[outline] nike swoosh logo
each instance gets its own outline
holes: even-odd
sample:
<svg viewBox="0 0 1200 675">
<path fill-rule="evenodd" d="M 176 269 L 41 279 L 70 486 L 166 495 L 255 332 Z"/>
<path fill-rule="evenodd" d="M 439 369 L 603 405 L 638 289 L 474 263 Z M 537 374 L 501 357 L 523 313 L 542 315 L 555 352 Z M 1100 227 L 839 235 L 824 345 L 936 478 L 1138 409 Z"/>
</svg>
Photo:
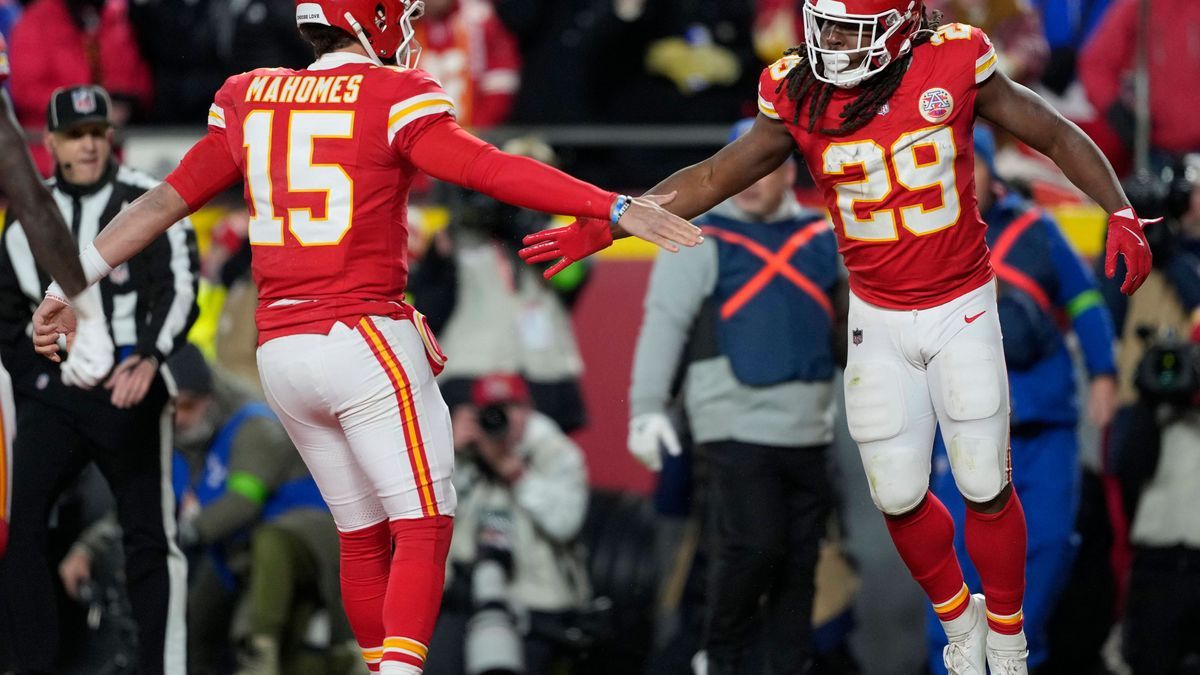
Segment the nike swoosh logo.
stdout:
<svg viewBox="0 0 1200 675">
<path fill-rule="evenodd" d="M 984 310 L 975 315 L 970 317 L 964 316 L 964 321 L 968 324 L 972 323 L 987 312 Z"/>
<path fill-rule="evenodd" d="M 1136 231 L 1125 224 L 1122 224 L 1122 227 L 1127 230 L 1130 234 L 1134 236 L 1136 244 L 1140 247 L 1144 247 L 1142 240 L 1142 234 Z"/>
</svg>

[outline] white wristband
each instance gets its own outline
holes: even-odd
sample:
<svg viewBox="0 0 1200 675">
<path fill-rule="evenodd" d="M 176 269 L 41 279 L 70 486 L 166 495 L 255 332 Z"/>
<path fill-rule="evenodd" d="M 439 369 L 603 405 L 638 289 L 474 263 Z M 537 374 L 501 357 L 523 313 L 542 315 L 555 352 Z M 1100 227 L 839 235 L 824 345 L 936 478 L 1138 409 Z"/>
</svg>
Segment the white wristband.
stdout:
<svg viewBox="0 0 1200 675">
<path fill-rule="evenodd" d="M 79 258 L 80 264 L 83 270 L 86 282 L 89 286 L 106 277 L 111 273 L 113 268 L 107 263 L 95 247 L 93 243 L 89 243 L 89 245 L 82 250 Z"/>
<path fill-rule="evenodd" d="M 51 284 L 47 288 L 45 292 L 45 296 L 56 301 L 69 305 L 70 303 L 66 296 L 65 292 L 57 282 L 52 280 Z"/>
<path fill-rule="evenodd" d="M 104 318 L 103 308 L 101 300 L 98 286 L 91 286 L 86 289 L 71 299 L 71 306 L 74 311 L 77 318 L 81 320 L 100 319 Z"/>
</svg>

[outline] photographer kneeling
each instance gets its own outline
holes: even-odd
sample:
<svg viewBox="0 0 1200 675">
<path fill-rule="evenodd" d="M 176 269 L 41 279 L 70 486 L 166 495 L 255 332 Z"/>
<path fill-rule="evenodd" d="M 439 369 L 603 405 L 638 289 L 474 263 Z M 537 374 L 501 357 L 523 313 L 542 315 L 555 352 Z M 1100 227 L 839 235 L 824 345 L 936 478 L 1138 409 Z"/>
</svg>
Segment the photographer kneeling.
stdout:
<svg viewBox="0 0 1200 675">
<path fill-rule="evenodd" d="M 425 668 L 426 675 L 476 675 L 510 673 L 545 673 L 570 647 L 577 619 L 591 597 L 581 553 L 574 544 L 587 510 L 588 486 L 582 452 L 549 417 L 534 411 L 526 383 L 515 374 L 492 374 L 473 383 L 470 404 L 455 409 L 453 429 L 458 459 L 454 482 L 459 499 L 448 563 L 447 590 Z"/>
</svg>

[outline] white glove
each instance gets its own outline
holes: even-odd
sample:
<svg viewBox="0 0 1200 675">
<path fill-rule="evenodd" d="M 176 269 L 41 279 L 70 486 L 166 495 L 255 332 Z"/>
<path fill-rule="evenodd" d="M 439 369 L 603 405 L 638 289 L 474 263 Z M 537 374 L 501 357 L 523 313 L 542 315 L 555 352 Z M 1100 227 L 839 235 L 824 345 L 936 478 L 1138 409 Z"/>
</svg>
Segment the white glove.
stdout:
<svg viewBox="0 0 1200 675">
<path fill-rule="evenodd" d="M 664 447 L 671 456 L 680 456 L 682 449 L 676 433 L 666 413 L 657 413 L 646 413 L 633 417 L 630 422 L 627 446 L 632 455 L 651 471 L 660 471 L 662 463 L 660 447 Z"/>
<path fill-rule="evenodd" d="M 72 299 L 71 305 L 76 317 L 76 329 L 71 349 L 61 367 L 61 376 L 64 384 L 86 389 L 94 388 L 112 370 L 114 363 L 114 346 L 109 333 L 107 320 L 104 314 L 97 285 L 92 286 Z"/>
</svg>

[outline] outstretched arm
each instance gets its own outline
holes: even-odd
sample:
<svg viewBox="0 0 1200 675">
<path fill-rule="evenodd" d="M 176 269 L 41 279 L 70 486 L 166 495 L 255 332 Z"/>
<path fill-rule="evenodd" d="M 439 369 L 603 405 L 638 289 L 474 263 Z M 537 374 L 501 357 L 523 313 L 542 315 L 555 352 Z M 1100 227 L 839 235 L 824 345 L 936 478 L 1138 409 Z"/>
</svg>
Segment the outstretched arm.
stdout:
<svg viewBox="0 0 1200 675">
<path fill-rule="evenodd" d="M 93 240 L 93 245 L 106 267 L 110 269 L 125 262 L 147 247 L 166 231 L 170 226 L 188 216 L 191 210 L 185 201 L 170 183 L 164 182 L 154 187 L 116 215 L 108 226 Z"/>
<path fill-rule="evenodd" d="M 648 191 L 647 195 L 676 194 L 675 199 L 665 206 L 667 210 L 685 219 L 694 218 L 708 211 L 725 200 L 742 191 L 779 167 L 795 149 L 795 142 L 783 122 L 771 119 L 760 114 L 749 131 L 707 159 L 678 171 Z M 614 229 L 614 237 L 628 236 L 628 233 Z"/>
<path fill-rule="evenodd" d="M 534 160 L 505 153 L 472 135 L 447 116 L 426 128 L 413 141 L 407 155 L 416 167 L 436 178 L 474 190 L 515 206 L 550 213 L 622 223 L 666 248 L 676 250 L 675 244 L 692 246 L 700 241 L 699 229 L 662 208 L 666 198 L 646 198 L 630 199 L 601 189 Z"/>
<path fill-rule="evenodd" d="M 1105 273 L 1110 279 L 1116 274 L 1118 256 L 1124 256 L 1127 273 L 1121 288 L 1122 293 L 1133 294 L 1150 272 L 1152 260 L 1149 245 L 1143 233 L 1144 221 L 1138 218 L 1125 195 L 1111 166 L 1097 147 L 1078 127 L 1054 111 L 1045 101 L 1028 89 L 1013 82 L 1002 73 L 998 72 L 980 87 L 977 102 L 977 111 L 980 116 L 996 124 L 1051 159 L 1070 180 L 1110 214 L 1106 246 Z"/>
<path fill-rule="evenodd" d="M 10 201 L 15 215 L 22 223 L 34 258 L 58 283 L 68 296 L 75 296 L 86 288 L 84 276 L 78 261 L 78 251 L 73 237 L 53 199 L 38 174 L 27 151 L 24 137 L 12 116 L 10 104 L 6 94 L 0 92 L 0 188 Z"/>
<path fill-rule="evenodd" d="M 1092 140 L 1076 125 L 1063 117 L 1038 95 L 998 72 L 980 87 L 977 100 L 977 111 L 980 116 L 1007 131 L 1026 144 L 1050 158 L 1063 172 L 1068 179 L 1109 213 L 1114 213 L 1130 205 L 1110 164 Z"/>
<path fill-rule="evenodd" d="M 646 193 L 642 199 L 668 199 L 659 203 L 668 211 L 682 218 L 690 219 L 706 212 L 726 199 L 740 192 L 779 167 L 796 147 L 794 141 L 783 122 L 759 115 L 750 131 L 706 160 L 676 172 Z M 624 221 L 611 225 L 605 221 L 582 220 L 565 227 L 546 230 L 526 237 L 520 255 L 529 265 L 555 261 L 543 274 L 548 279 L 574 262 L 605 248 L 616 238 L 634 235 L 654 241 L 641 233 L 630 229 Z"/>
</svg>

